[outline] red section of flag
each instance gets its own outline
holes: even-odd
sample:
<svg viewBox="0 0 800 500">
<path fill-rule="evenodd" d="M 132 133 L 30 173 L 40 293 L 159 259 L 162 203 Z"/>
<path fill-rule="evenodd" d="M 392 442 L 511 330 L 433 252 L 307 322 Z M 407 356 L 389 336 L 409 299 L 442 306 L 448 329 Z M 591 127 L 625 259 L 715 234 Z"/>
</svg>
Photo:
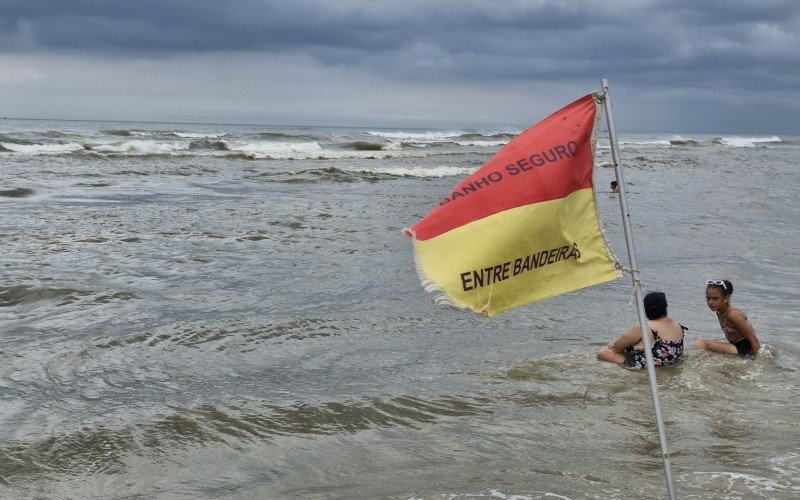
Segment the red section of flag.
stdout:
<svg viewBox="0 0 800 500">
<path fill-rule="evenodd" d="M 562 198 L 577 190 L 592 187 L 592 166 L 593 159 L 591 138 L 596 112 L 596 104 L 591 94 L 570 104 L 521 133 L 502 148 L 484 165 L 450 192 L 438 206 L 411 228 L 418 240 L 430 239 L 453 229 L 497 213 L 530 204 Z"/>
</svg>

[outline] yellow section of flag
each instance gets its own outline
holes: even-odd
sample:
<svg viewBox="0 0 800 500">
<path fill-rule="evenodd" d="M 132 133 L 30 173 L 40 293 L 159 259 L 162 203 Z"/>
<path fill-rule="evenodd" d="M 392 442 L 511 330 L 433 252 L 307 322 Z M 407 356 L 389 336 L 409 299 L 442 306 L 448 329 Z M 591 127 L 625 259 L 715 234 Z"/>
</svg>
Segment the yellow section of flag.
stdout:
<svg viewBox="0 0 800 500">
<path fill-rule="evenodd" d="M 468 308 L 482 315 L 492 316 L 518 306 L 616 279 L 620 275 L 611 259 L 596 216 L 593 190 L 589 188 L 576 191 L 564 198 L 518 207 L 470 223 L 425 241 L 414 241 L 418 267 L 427 286 L 447 294 L 448 301 L 459 307 Z"/>
</svg>

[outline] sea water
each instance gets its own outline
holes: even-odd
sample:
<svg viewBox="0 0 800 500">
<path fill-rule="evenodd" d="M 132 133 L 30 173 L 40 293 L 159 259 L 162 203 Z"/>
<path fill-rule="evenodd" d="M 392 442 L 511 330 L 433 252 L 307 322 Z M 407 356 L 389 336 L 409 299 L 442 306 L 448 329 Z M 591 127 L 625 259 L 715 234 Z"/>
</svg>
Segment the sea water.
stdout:
<svg viewBox="0 0 800 500">
<path fill-rule="evenodd" d="M 0 496 L 72 498 L 664 498 L 666 487 L 647 374 L 596 361 L 593 354 L 638 320 L 629 277 L 517 309 L 491 319 L 439 305 L 419 284 L 410 241 L 401 235 L 519 130 L 404 130 L 13 120 L 0 120 L 0 277 Z M 688 327 L 686 361 L 657 372 L 676 492 L 684 498 L 796 498 L 800 493 L 800 292 L 800 137 L 770 135 L 620 134 L 621 158 L 643 288 L 667 293 L 670 315 Z M 704 301 L 705 280 L 725 277 L 735 284 L 733 303 L 749 315 L 764 348 L 754 360 L 696 351 L 694 339 L 723 337 Z M 618 197 L 607 188 L 614 175 L 607 141 L 600 141 L 595 170 L 598 211 L 615 252 L 627 264 Z"/>
</svg>

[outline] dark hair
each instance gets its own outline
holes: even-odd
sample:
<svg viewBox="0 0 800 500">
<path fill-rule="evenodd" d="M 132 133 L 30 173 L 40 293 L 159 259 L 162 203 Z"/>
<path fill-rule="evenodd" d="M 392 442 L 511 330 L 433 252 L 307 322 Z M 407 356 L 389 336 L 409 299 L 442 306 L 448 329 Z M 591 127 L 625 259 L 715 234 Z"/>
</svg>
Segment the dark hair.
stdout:
<svg viewBox="0 0 800 500">
<path fill-rule="evenodd" d="M 665 294 L 661 292 L 654 291 L 649 293 L 645 296 L 643 301 L 646 315 L 648 319 L 655 320 L 653 319 L 658 319 L 667 315 L 667 302 Z"/>
<path fill-rule="evenodd" d="M 616 182 L 618 181 L 615 180 L 611 181 L 610 185 L 612 188 L 616 187 L 618 183 Z"/>
<path fill-rule="evenodd" d="M 712 287 L 720 290 L 723 294 L 723 296 L 731 296 L 734 290 L 733 285 L 729 280 L 725 279 L 723 281 L 725 285 L 716 284 L 710 283 L 707 285 L 707 289 Z"/>
</svg>

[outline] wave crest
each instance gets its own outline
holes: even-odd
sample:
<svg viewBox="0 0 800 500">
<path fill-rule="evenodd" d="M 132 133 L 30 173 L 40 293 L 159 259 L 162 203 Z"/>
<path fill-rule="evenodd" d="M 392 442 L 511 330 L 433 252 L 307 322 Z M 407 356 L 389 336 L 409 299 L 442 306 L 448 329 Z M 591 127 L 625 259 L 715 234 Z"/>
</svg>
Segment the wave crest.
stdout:
<svg viewBox="0 0 800 500">
<path fill-rule="evenodd" d="M 781 143 L 782 141 L 780 137 L 774 135 L 769 137 L 717 137 L 712 142 L 718 145 L 741 148 L 742 147 L 746 147 L 750 148 L 771 143 Z"/>
<path fill-rule="evenodd" d="M 32 287 L 21 285 L 6 287 L 0 287 L 0 307 L 8 307 L 50 300 L 55 300 L 59 301 L 59 305 L 67 304 L 75 300 L 79 295 L 86 295 L 90 292 L 83 292 L 73 289 L 65 288 Z"/>
<path fill-rule="evenodd" d="M 34 190 L 27 188 L 14 188 L 10 189 L 0 190 L 0 197 L 21 198 L 30 196 L 34 194 Z"/>
<path fill-rule="evenodd" d="M 74 143 L 51 143 L 47 144 L 11 142 L 0 142 L 0 146 L 6 151 L 10 152 L 30 155 L 49 154 L 59 154 L 70 153 L 85 149 L 84 144 Z"/>
</svg>

